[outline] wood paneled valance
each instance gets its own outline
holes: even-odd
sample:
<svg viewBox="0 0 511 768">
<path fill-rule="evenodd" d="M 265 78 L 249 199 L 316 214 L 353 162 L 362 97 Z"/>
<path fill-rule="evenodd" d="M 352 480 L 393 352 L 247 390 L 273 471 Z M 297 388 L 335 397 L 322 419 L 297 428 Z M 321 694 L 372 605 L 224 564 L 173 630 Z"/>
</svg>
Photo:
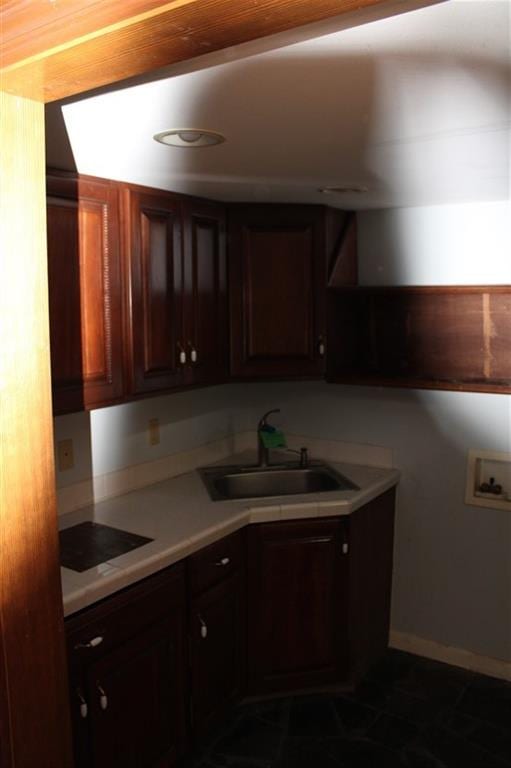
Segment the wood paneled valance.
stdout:
<svg viewBox="0 0 511 768">
<path fill-rule="evenodd" d="M 511 286 L 348 287 L 329 289 L 329 346 L 327 379 L 332 382 L 484 392 L 511 393 Z"/>
</svg>

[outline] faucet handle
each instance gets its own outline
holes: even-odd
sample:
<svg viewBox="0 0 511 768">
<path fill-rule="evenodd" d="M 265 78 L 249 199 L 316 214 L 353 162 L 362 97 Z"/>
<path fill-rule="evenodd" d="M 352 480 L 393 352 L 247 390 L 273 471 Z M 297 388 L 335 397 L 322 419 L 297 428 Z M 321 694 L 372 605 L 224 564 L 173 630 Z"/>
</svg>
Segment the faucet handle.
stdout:
<svg viewBox="0 0 511 768">
<path fill-rule="evenodd" d="M 299 455 L 300 459 L 299 464 L 300 468 L 308 468 L 309 464 L 308 449 L 307 447 L 303 447 L 299 450 L 288 448 L 285 449 L 286 451 L 295 453 Z"/>
</svg>

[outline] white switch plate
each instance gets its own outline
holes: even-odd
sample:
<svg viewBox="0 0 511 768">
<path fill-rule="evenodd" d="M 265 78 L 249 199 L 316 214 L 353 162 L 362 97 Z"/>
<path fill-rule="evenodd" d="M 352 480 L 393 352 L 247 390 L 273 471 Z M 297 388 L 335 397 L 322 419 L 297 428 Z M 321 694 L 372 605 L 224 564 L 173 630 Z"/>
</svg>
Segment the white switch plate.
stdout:
<svg viewBox="0 0 511 768">
<path fill-rule="evenodd" d="M 59 471 L 66 471 L 72 469 L 74 466 L 74 460 L 73 443 L 71 439 L 57 441 L 57 462 Z"/>
<path fill-rule="evenodd" d="M 511 453 L 486 451 L 471 449 L 468 456 L 467 477 L 465 503 L 470 505 L 511 511 Z M 488 493 L 484 493 L 479 490 L 481 483 L 488 482 L 490 477 L 495 478 L 495 484 L 502 485 L 502 495 Z"/>
</svg>

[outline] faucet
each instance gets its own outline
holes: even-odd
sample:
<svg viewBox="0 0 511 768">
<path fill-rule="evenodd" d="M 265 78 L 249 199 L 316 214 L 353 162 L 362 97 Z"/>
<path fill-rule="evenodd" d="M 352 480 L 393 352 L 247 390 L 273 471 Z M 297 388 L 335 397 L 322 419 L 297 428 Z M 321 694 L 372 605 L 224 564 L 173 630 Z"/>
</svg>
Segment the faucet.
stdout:
<svg viewBox="0 0 511 768">
<path fill-rule="evenodd" d="M 267 425 L 267 421 L 266 420 L 268 416 L 274 413 L 280 413 L 280 409 L 272 409 L 264 414 L 259 421 L 257 430 L 258 452 L 258 460 L 257 467 L 269 467 L 269 450 L 263 443 L 260 433 L 261 429 Z"/>
</svg>

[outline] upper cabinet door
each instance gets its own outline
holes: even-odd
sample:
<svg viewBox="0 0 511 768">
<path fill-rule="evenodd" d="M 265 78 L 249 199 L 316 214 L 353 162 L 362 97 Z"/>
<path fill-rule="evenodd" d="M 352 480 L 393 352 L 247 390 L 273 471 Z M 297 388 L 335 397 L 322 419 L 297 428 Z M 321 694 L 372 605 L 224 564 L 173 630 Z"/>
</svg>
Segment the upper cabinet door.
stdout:
<svg viewBox="0 0 511 768">
<path fill-rule="evenodd" d="M 92 408 L 119 401 L 123 394 L 122 357 L 122 301 L 119 241 L 118 198 L 117 189 L 108 182 L 89 179 L 76 180 L 66 176 L 50 175 L 47 180 L 47 224 L 52 381 L 54 413 L 58 414 Z"/>
<path fill-rule="evenodd" d="M 252 205 L 232 207 L 230 217 L 229 261 L 231 301 L 231 373 L 235 376 L 257 377 L 320 376 L 324 371 L 326 269 L 324 213 L 322 208 L 310 206 Z"/>
<path fill-rule="evenodd" d="M 126 189 L 124 193 L 124 208 L 127 232 L 126 253 L 128 259 L 131 288 L 130 300 L 131 304 L 129 356 L 130 388 L 133 395 L 170 388 L 182 384 L 186 352 L 182 321 L 182 273 L 181 218 L 180 203 L 178 197 L 170 193 L 148 190 Z"/>
<path fill-rule="evenodd" d="M 225 229 L 225 206 L 207 201 L 189 199 L 184 204 L 184 298 L 185 326 L 187 365 L 187 383 L 194 384 L 215 383 L 226 380 L 228 371 L 228 322 Z"/>
</svg>

